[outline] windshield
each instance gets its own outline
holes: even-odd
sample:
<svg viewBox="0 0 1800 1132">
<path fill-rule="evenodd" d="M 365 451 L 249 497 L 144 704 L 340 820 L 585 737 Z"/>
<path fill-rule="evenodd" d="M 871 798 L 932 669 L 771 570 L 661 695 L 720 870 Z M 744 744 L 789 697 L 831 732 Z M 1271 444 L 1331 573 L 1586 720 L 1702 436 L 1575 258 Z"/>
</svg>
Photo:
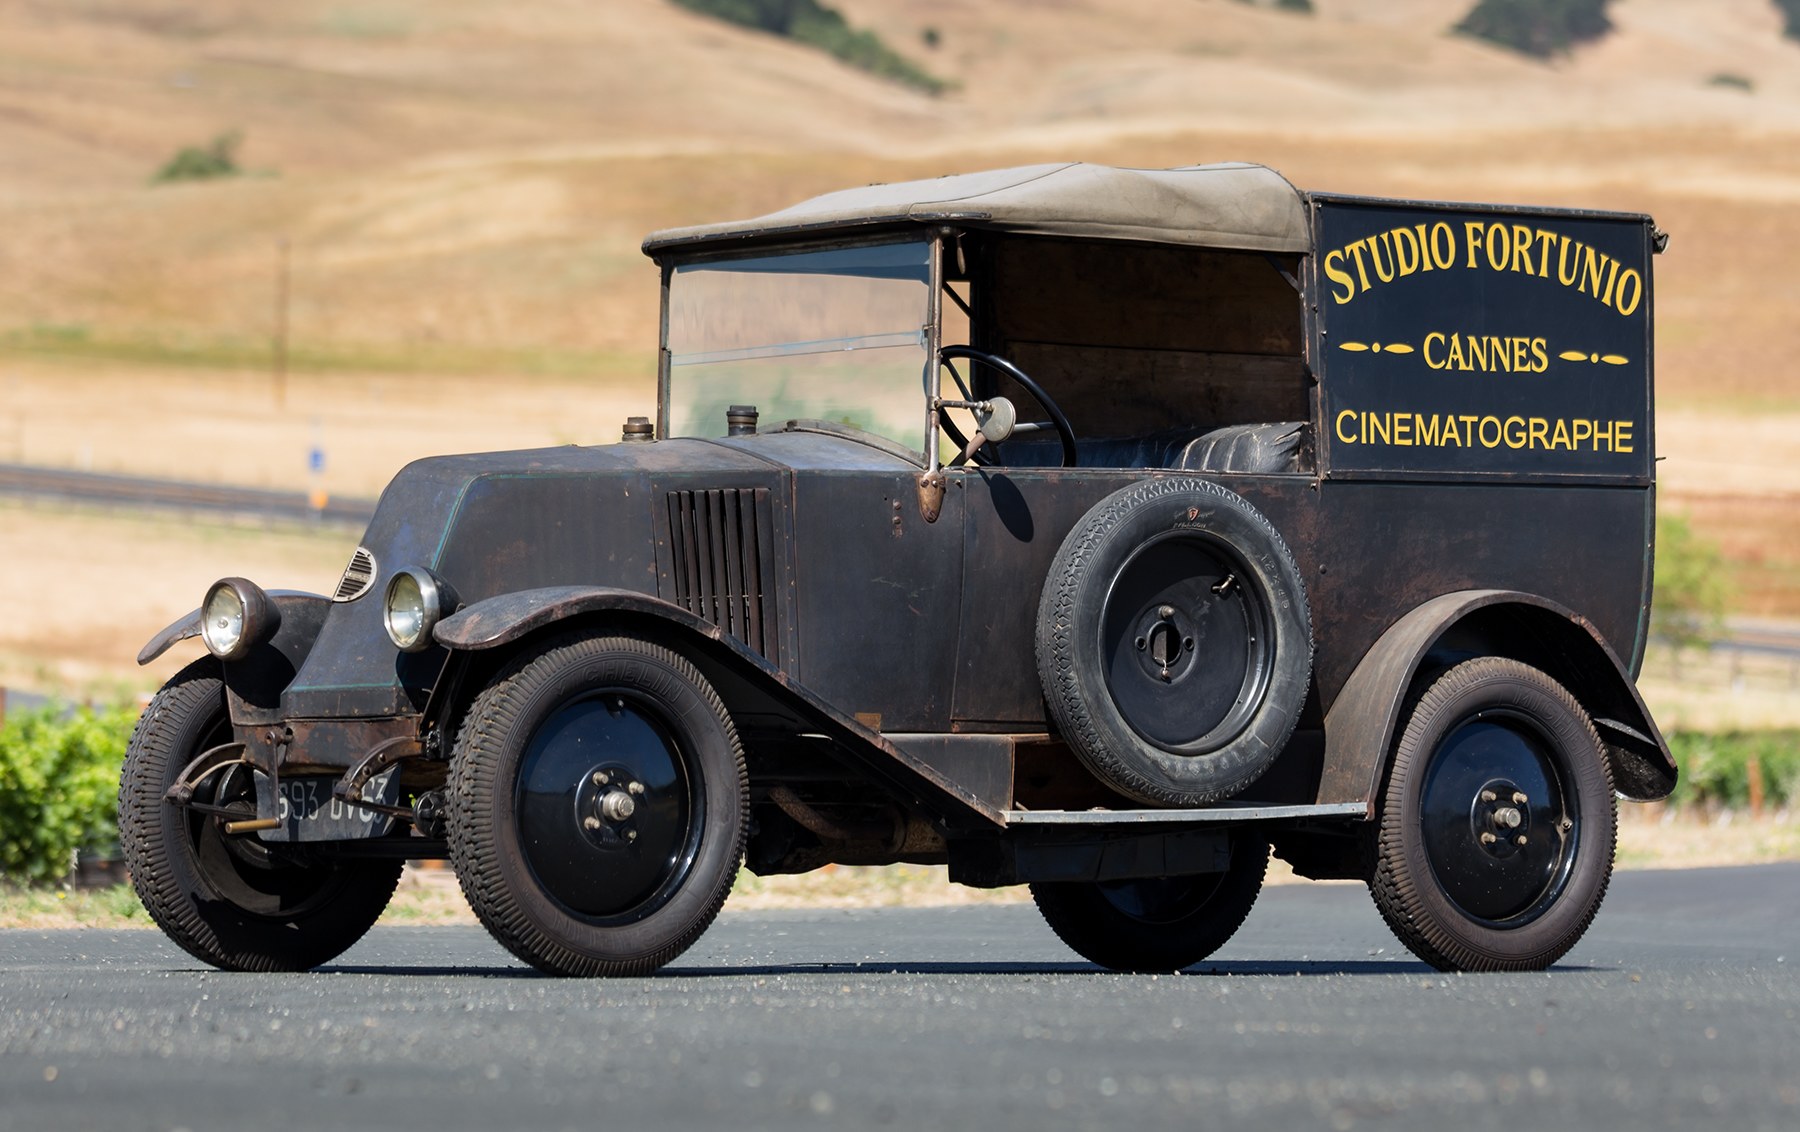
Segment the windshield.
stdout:
<svg viewBox="0 0 1800 1132">
<path fill-rule="evenodd" d="M 930 248 L 928 240 L 871 246 L 824 249 L 679 266 L 673 271 L 668 302 L 668 436 L 722 436 L 727 407 L 737 404 L 755 405 L 765 426 L 803 417 L 839 422 L 875 433 L 918 450 L 925 423 L 924 383 L 929 372 Z"/>
</svg>

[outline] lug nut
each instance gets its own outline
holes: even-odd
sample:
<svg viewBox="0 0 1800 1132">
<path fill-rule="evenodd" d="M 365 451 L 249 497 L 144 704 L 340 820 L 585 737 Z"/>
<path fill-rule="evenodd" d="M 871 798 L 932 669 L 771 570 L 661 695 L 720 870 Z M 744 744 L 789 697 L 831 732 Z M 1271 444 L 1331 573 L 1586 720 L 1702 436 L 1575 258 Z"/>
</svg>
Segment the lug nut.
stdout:
<svg viewBox="0 0 1800 1132">
<path fill-rule="evenodd" d="M 602 816 L 613 822 L 621 822 L 630 818 L 635 811 L 636 803 L 629 794 L 617 790 L 607 793 L 601 800 L 600 807 Z"/>
<path fill-rule="evenodd" d="M 638 835 L 636 830 L 628 830 L 626 833 L 627 840 L 635 841 Z"/>
<path fill-rule="evenodd" d="M 1494 811 L 1492 819 L 1497 826 L 1512 829 L 1516 828 L 1524 821 L 1520 811 L 1512 807 L 1502 807 Z"/>
<path fill-rule="evenodd" d="M 1491 790 L 1483 789 L 1480 794 L 1480 800 L 1487 803 L 1491 803 L 1497 801 L 1497 794 Z"/>
<path fill-rule="evenodd" d="M 1528 843 L 1527 835 L 1521 834 L 1516 837 L 1515 841 L 1516 845 L 1523 847 Z"/>
<path fill-rule="evenodd" d="M 606 785 L 609 781 L 609 777 L 607 773 L 603 771 L 596 771 L 593 776 L 594 783 L 598 785 Z"/>
<path fill-rule="evenodd" d="M 627 788 L 630 794 L 637 795 L 642 795 L 645 789 L 642 783 L 635 781 L 629 783 Z"/>
<path fill-rule="evenodd" d="M 1527 805 L 1529 800 L 1526 794 L 1522 792 L 1515 792 L 1512 797 L 1512 801 L 1517 805 Z"/>
<path fill-rule="evenodd" d="M 1480 834 L 1480 842 L 1485 845 L 1492 845 L 1498 840 L 1494 834 L 1488 832 L 1484 832 Z"/>
<path fill-rule="evenodd" d="M 583 828 L 590 831 L 595 831 L 600 829 L 602 824 L 596 817 L 588 816 L 583 821 Z"/>
</svg>

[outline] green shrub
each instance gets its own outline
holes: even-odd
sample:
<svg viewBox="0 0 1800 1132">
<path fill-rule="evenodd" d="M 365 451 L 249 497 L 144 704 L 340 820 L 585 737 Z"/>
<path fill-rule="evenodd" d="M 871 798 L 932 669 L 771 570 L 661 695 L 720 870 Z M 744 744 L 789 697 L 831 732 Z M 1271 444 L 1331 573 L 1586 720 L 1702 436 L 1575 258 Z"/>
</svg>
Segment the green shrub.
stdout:
<svg viewBox="0 0 1800 1132">
<path fill-rule="evenodd" d="M 1611 30 L 1612 25 L 1604 11 L 1611 0 L 1480 0 L 1453 31 L 1499 45 L 1536 58 L 1548 58 L 1568 51 L 1577 44 L 1599 38 Z"/>
<path fill-rule="evenodd" d="M 1264 6 L 1292 13 L 1310 15 L 1314 12 L 1313 0 L 1238 0 L 1238 2 L 1247 6 Z"/>
<path fill-rule="evenodd" d="M 1781 730 L 1713 733 L 1699 732 L 1673 732 L 1667 737 L 1681 774 L 1672 802 L 1676 804 L 1735 809 L 1747 807 L 1750 797 L 1749 766 L 1753 757 L 1760 767 L 1765 806 L 1776 807 L 1800 802 L 1800 730 Z"/>
<path fill-rule="evenodd" d="M 1679 649 L 1704 645 L 1720 636 L 1732 596 L 1726 564 L 1718 547 L 1693 532 L 1685 517 L 1677 514 L 1658 514 L 1656 524 L 1656 548 L 1650 633 Z"/>
<path fill-rule="evenodd" d="M 217 136 L 209 145 L 184 147 L 155 174 L 153 182 L 160 183 L 204 180 L 240 176 L 243 172 L 236 159 L 236 151 L 242 140 L 241 133 L 234 131 Z"/>
<path fill-rule="evenodd" d="M 874 32 L 852 28 L 839 11 L 814 0 L 673 0 L 679 6 L 726 21 L 795 40 L 824 51 L 847 64 L 870 73 L 935 95 L 949 86 L 890 49 Z"/>
<path fill-rule="evenodd" d="M 83 709 L 70 715 L 55 707 L 13 713 L 0 728 L 0 874 L 19 882 L 50 882 L 64 877 L 78 848 L 107 848 L 118 840 L 115 811 L 120 769 L 137 713 L 125 706 L 98 712 Z"/>
<path fill-rule="evenodd" d="M 1790 39 L 1800 40 L 1800 0 L 1774 0 L 1775 5 L 1784 18 L 1784 25 L 1783 34 Z"/>
</svg>

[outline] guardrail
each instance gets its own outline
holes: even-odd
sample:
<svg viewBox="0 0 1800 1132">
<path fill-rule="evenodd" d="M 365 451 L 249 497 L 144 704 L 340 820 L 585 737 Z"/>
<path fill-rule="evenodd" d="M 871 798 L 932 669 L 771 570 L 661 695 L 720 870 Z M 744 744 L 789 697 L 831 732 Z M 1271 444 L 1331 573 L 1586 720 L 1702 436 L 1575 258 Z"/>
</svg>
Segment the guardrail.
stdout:
<svg viewBox="0 0 1800 1132">
<path fill-rule="evenodd" d="M 373 515 L 376 501 L 358 498 L 331 498 L 317 508 L 305 492 L 261 489 L 0 463 L 0 494 L 103 504 L 232 514 L 269 518 L 314 521 L 337 525 L 363 527 Z"/>
</svg>

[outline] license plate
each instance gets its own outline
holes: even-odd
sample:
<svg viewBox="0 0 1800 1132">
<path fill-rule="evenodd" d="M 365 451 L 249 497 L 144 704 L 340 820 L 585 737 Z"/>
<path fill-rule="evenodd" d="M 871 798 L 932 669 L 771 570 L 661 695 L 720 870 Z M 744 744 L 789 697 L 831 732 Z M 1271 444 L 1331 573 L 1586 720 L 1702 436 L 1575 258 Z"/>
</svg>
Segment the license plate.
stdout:
<svg viewBox="0 0 1800 1132">
<path fill-rule="evenodd" d="M 348 840 L 384 836 L 393 825 L 393 817 L 334 797 L 331 789 L 337 778 L 320 776 L 281 778 L 277 795 L 269 799 L 269 778 L 258 773 L 259 812 L 273 815 L 282 825 L 261 833 L 261 840 L 273 842 L 300 842 Z M 387 805 L 396 805 L 399 793 L 395 766 L 369 780 L 362 791 L 365 799 Z"/>
</svg>

